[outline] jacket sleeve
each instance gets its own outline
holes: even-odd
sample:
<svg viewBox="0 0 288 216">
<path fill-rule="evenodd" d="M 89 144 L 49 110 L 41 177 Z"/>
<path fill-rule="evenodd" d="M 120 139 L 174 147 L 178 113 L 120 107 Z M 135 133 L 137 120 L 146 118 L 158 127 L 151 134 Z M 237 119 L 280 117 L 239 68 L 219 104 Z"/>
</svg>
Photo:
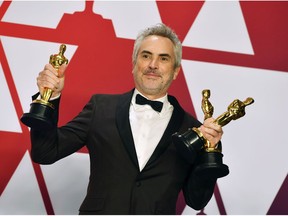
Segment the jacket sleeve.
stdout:
<svg viewBox="0 0 288 216">
<path fill-rule="evenodd" d="M 194 152 L 194 157 L 193 161 L 188 161 L 191 165 L 191 169 L 182 188 L 183 194 L 187 205 L 196 210 L 202 209 L 207 205 L 211 198 L 213 194 L 216 183 L 218 178 L 212 170 L 208 170 L 206 175 L 206 170 L 202 172 L 198 172 L 203 166 L 203 161 L 205 161 L 205 157 L 207 153 L 203 151 L 202 147 L 197 146 L 196 148 L 190 148 L 190 150 Z M 192 123 L 189 123 L 190 127 L 188 128 L 198 127 L 202 124 L 193 118 L 192 119 Z M 191 157 L 191 152 L 189 152 L 189 157 Z M 181 151 L 183 155 L 184 151 Z M 221 146 L 221 141 L 219 143 Z M 187 159 L 188 156 L 184 158 Z"/>
<path fill-rule="evenodd" d="M 194 209 L 197 210 L 203 209 L 208 203 L 212 197 L 217 179 L 223 177 L 229 173 L 228 166 L 222 164 L 222 153 L 208 153 L 202 150 L 196 154 L 196 158 L 195 162 L 192 166 L 192 170 L 189 175 L 183 189 L 183 193 L 187 204 Z M 210 164 L 211 162 L 211 166 L 207 167 L 206 164 L 208 159 Z M 219 163 L 219 170 L 217 165 L 215 168 L 215 164 L 213 163 Z M 217 145 L 222 146 L 221 140 Z"/>
<path fill-rule="evenodd" d="M 206 177 L 202 175 L 197 175 L 197 174 L 194 170 L 196 169 L 193 169 L 190 175 L 187 180 L 183 190 L 184 197 L 187 205 L 196 210 L 198 210 L 202 209 L 207 205 L 211 198 L 213 194 L 215 185 L 216 184 L 217 178 L 212 178 Z"/>
<path fill-rule="evenodd" d="M 92 99 L 87 103 L 82 111 L 72 120 L 65 125 L 61 127 L 57 127 L 59 109 L 60 97 L 58 99 L 51 101 L 55 108 L 53 116 L 53 122 L 55 122 L 55 126 L 51 129 L 47 130 L 42 130 L 35 128 L 31 128 L 30 134 L 31 140 L 31 156 L 33 161 L 37 163 L 44 164 L 51 164 L 79 150 L 85 145 L 86 139 L 90 130 L 92 115 L 94 108 L 94 104 Z"/>
</svg>

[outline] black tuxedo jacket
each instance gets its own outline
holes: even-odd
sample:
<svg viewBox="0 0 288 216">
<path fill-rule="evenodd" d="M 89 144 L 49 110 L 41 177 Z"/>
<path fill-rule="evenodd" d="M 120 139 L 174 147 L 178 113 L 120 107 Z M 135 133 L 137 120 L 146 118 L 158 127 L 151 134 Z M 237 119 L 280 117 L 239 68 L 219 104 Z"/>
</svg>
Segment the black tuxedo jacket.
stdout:
<svg viewBox="0 0 288 216">
<path fill-rule="evenodd" d="M 129 109 L 133 92 L 133 90 L 127 93 L 116 95 L 93 95 L 81 112 L 71 121 L 64 126 L 57 128 L 58 112 L 54 114 L 55 129 L 42 131 L 31 128 L 31 138 L 32 146 L 31 153 L 33 161 L 42 164 L 50 164 L 75 152 L 84 146 L 88 148 L 90 159 L 90 177 L 86 196 L 79 210 L 81 214 L 175 214 L 178 195 L 182 189 L 187 204 L 195 209 L 201 209 L 207 204 L 213 193 L 216 179 L 202 179 L 194 174 L 193 170 L 195 166 L 186 162 L 176 150 L 171 138 L 172 134 L 176 132 L 185 132 L 188 128 L 200 126 L 199 122 L 183 110 L 173 96 L 168 97 L 170 103 L 175 107 L 170 121 L 158 145 L 143 170 L 140 172 L 129 121 Z M 60 99 L 53 102 L 58 111 Z"/>
</svg>

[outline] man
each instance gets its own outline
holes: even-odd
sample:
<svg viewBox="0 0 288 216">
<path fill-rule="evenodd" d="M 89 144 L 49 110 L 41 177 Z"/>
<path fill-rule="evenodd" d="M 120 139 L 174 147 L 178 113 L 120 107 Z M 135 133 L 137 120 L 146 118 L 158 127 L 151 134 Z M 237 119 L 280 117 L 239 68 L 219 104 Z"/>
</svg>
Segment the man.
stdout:
<svg viewBox="0 0 288 216">
<path fill-rule="evenodd" d="M 80 114 L 64 126 L 46 131 L 31 128 L 32 151 L 32 157 L 35 162 L 43 164 L 51 164 L 75 152 L 84 146 L 88 149 L 90 157 L 90 176 L 87 194 L 79 210 L 81 214 L 175 214 L 176 204 L 179 192 L 183 189 L 186 203 L 194 209 L 201 209 L 206 205 L 212 196 L 215 184 L 217 179 L 203 179 L 195 174 L 193 170 L 197 164 L 191 164 L 186 162 L 176 149 L 171 137 L 176 132 L 183 132 L 192 127 L 198 127 L 214 148 L 220 140 L 223 132 L 221 127 L 211 122 L 215 119 L 210 118 L 204 121 L 203 125 L 182 109 L 175 98 L 167 94 L 168 89 L 173 80 L 177 78 L 180 68 L 182 53 L 182 46 L 176 34 L 168 27 L 163 24 L 158 24 L 141 32 L 135 42 L 133 53 L 133 73 L 135 85 L 135 89 L 123 94 L 111 95 L 93 95 Z M 58 111 L 60 96 L 64 83 L 66 65 L 62 65 L 58 72 L 48 63 L 37 78 L 37 83 L 41 96 L 45 87 L 53 90 L 51 103 L 53 103 Z M 152 107 L 152 102 L 145 103 L 146 98 L 158 103 L 155 111 Z M 56 112 L 53 122 L 57 122 L 58 112 Z"/>
</svg>

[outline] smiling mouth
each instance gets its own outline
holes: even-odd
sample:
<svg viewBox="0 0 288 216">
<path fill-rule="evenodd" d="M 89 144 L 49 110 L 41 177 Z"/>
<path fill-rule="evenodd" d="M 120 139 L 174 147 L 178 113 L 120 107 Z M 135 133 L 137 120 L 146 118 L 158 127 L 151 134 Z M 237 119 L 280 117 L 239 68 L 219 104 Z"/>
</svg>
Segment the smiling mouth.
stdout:
<svg viewBox="0 0 288 216">
<path fill-rule="evenodd" d="M 160 77 L 160 76 L 157 72 L 153 71 L 147 71 L 143 74 L 146 76 L 151 77 Z"/>
<path fill-rule="evenodd" d="M 156 80 L 156 79 L 160 78 L 160 75 L 153 73 L 146 73 L 144 76 L 148 79 L 152 80 Z"/>
</svg>

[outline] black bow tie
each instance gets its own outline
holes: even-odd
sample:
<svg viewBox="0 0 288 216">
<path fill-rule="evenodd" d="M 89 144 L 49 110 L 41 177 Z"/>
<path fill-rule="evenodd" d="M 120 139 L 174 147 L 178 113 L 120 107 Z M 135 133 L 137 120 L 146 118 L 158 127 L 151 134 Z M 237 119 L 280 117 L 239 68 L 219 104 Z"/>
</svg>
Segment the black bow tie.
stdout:
<svg viewBox="0 0 288 216">
<path fill-rule="evenodd" d="M 145 98 L 139 94 L 137 94 L 136 97 L 136 104 L 144 105 L 147 104 L 151 106 L 155 111 L 160 112 L 161 112 L 163 105 L 163 103 L 159 101 L 152 101 Z"/>
</svg>

